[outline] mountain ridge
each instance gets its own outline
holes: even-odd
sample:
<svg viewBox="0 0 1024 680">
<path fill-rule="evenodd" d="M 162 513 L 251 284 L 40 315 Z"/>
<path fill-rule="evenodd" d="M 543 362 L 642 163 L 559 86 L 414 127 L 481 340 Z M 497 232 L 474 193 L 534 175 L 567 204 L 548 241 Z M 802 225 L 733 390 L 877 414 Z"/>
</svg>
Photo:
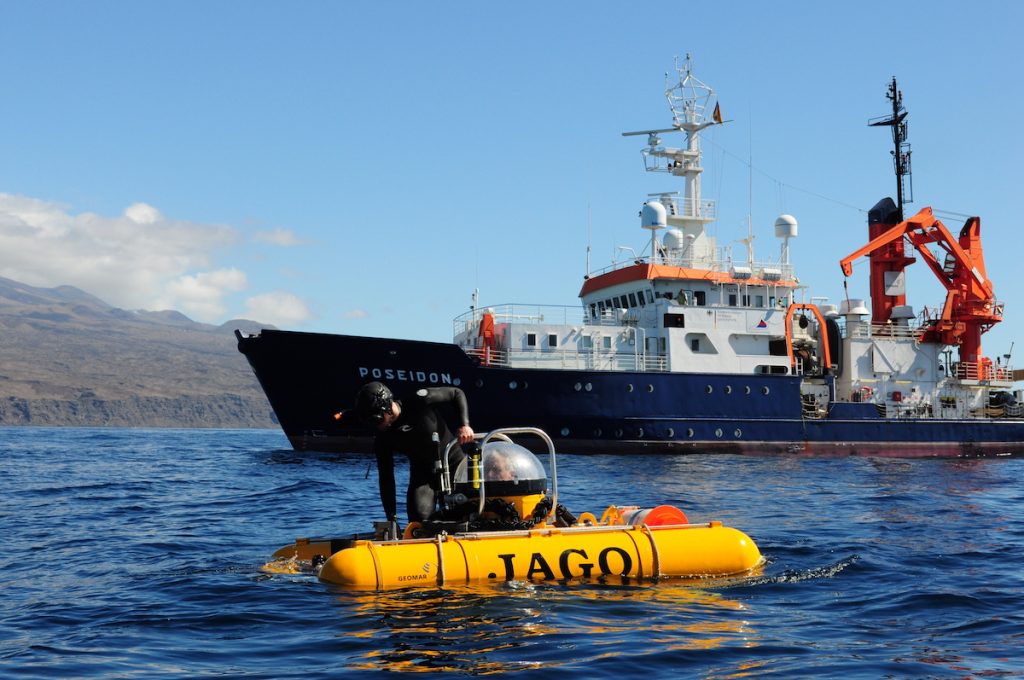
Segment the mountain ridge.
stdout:
<svg viewBox="0 0 1024 680">
<path fill-rule="evenodd" d="M 244 356 L 238 352 L 234 329 L 250 332 L 274 327 L 251 320 L 232 320 L 218 326 L 196 322 L 176 310 L 134 311 L 117 308 L 81 289 L 66 285 L 43 289 L 0 276 L 0 425 L 60 425 L 138 427 L 277 427 L 273 413 Z"/>
</svg>

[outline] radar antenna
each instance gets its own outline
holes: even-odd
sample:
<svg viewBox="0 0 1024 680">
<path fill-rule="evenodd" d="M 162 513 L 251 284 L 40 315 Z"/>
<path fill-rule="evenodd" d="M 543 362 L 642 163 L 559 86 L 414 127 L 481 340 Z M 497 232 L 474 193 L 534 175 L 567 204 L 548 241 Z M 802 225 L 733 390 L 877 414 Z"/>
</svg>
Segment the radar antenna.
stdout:
<svg viewBox="0 0 1024 680">
<path fill-rule="evenodd" d="M 911 154 L 910 145 L 907 141 L 907 125 L 906 118 L 908 114 L 903 105 L 902 98 L 902 92 L 898 89 L 896 80 L 894 76 L 885 96 L 892 102 L 892 115 L 869 120 L 869 126 L 888 126 L 892 128 L 892 133 L 894 149 L 891 153 L 894 161 L 894 167 L 897 183 L 897 207 L 900 221 L 904 220 L 904 203 L 913 203 L 911 168 Z"/>
<path fill-rule="evenodd" d="M 688 53 L 681 67 L 676 57 L 675 64 L 678 81 L 673 87 L 670 83 L 669 77 L 666 73 L 666 90 L 665 95 L 673 114 L 673 124 L 676 129 L 687 129 L 695 125 L 705 127 L 704 123 L 706 119 L 705 114 L 714 94 L 712 89 L 693 75 L 691 58 Z M 719 114 L 720 109 L 716 106 L 714 118 L 708 125 L 722 122 Z"/>
</svg>

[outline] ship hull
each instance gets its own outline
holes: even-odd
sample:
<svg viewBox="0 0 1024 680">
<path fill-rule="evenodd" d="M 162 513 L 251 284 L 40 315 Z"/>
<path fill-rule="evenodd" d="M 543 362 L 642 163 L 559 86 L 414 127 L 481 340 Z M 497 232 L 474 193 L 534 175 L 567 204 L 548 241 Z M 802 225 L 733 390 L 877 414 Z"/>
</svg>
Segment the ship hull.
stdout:
<svg viewBox="0 0 1024 680">
<path fill-rule="evenodd" d="M 930 456 L 965 457 L 1024 454 L 1024 421 L 1008 419 L 886 418 L 870 403 L 834 403 L 824 418 L 803 417 L 798 376 L 535 369 L 484 366 L 453 344 L 326 334 L 265 330 L 258 335 L 239 338 L 239 350 L 247 357 L 294 449 L 333 452 L 368 451 L 374 434 L 348 418 L 334 419 L 334 414 L 350 406 L 359 387 L 370 380 L 382 380 L 401 398 L 423 387 L 453 385 L 464 389 L 469 401 L 472 426 L 482 432 L 509 426 L 535 426 L 551 434 L 559 451 L 582 453 L 701 453 Z"/>
</svg>

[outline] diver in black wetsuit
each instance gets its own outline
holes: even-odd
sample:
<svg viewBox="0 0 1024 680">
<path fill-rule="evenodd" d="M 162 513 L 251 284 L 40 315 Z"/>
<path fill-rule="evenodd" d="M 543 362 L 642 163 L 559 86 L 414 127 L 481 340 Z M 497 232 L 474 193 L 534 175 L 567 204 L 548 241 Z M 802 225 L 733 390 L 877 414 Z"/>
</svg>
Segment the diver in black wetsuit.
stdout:
<svg viewBox="0 0 1024 680">
<path fill-rule="evenodd" d="M 370 382 L 357 393 L 355 409 L 358 416 L 366 424 L 378 430 L 374 444 L 378 473 L 381 500 L 389 522 L 397 522 L 394 453 L 399 452 L 407 456 L 410 463 L 410 475 L 407 496 L 407 510 L 409 521 L 422 521 L 428 519 L 434 510 L 436 501 L 436 480 L 434 467 L 438 454 L 438 446 L 431 436 L 437 433 L 442 452 L 456 436 L 460 444 L 472 442 L 474 434 L 469 425 L 467 400 L 462 390 L 454 387 L 439 387 L 419 389 L 412 398 L 402 401 L 396 400 L 390 390 L 381 382 Z M 450 404 L 455 407 L 460 424 L 454 436 L 435 407 L 443 404 Z M 454 471 L 465 455 L 457 443 L 449 453 L 449 468 Z"/>
</svg>

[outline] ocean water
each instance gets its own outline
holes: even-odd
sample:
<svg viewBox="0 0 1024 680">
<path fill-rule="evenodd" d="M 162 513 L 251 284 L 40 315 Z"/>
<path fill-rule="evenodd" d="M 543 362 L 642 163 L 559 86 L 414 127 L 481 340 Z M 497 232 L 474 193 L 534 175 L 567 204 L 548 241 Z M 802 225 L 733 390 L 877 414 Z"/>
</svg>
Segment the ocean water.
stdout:
<svg viewBox="0 0 1024 680">
<path fill-rule="evenodd" d="M 308 575 L 268 575 L 259 570 L 275 549 L 299 536 L 364 531 L 381 513 L 367 456 L 292 452 L 280 432 L 256 431 L 0 428 L 0 603 L 0 676 L 13 678 L 356 677 L 391 672 L 443 671 L 462 675 L 509 674 L 524 677 L 630 678 L 635 677 L 1024 677 L 1024 461 L 1017 459 L 922 459 L 712 456 L 559 456 L 560 500 L 575 512 L 601 512 L 608 504 L 678 505 L 695 521 L 719 519 L 750 534 L 768 560 L 760 575 L 705 583 L 515 583 L 379 593 L 348 593 Z"/>
</svg>

